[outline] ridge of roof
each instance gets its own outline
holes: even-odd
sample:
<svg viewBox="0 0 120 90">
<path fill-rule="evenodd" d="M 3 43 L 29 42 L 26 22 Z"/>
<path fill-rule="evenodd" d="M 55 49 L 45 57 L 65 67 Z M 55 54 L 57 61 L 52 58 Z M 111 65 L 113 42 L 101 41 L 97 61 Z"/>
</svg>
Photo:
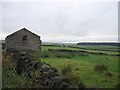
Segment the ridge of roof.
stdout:
<svg viewBox="0 0 120 90">
<path fill-rule="evenodd" d="M 29 32 L 35 35 L 40 37 L 40 36 L 32 32 L 24 27 L 25 28 L 19 29 L 21 30 L 15 31 L 15 32 L 11 34 L 6 37 L 7 39 L 10 35 L 11 36 L 20 31 L 24 30 Z"/>
</svg>

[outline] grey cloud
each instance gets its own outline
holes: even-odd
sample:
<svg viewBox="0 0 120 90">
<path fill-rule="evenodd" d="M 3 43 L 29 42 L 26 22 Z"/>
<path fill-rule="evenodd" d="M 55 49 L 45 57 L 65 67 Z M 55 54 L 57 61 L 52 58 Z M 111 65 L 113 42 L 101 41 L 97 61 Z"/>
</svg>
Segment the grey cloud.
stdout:
<svg viewBox="0 0 120 90">
<path fill-rule="evenodd" d="M 30 30 L 42 36 L 44 41 L 61 41 L 59 42 L 66 41 L 70 41 L 69 38 L 70 37 L 74 37 L 70 40 L 73 42 L 74 41 L 86 41 L 90 39 L 92 41 L 97 40 L 94 38 L 94 34 L 96 37 L 98 34 L 98 41 L 104 41 L 105 35 L 110 35 L 112 36 L 110 37 L 106 37 L 106 41 L 108 38 L 108 41 L 117 41 L 113 36 L 117 36 L 118 31 L 117 28 L 117 3 L 109 3 L 111 2 L 105 3 L 71 3 L 73 2 L 66 3 L 62 2 L 62 3 L 51 2 L 47 3 L 46 2 L 38 3 L 17 3 L 13 2 L 15 3 L 2 3 L 3 16 L 2 18 L 3 30 L 3 34 L 6 35 L 15 31 L 18 30 L 23 27 L 27 27 Z M 56 37 L 56 38 L 54 37 L 55 35 Z M 64 39 L 63 37 L 64 35 Z"/>
</svg>

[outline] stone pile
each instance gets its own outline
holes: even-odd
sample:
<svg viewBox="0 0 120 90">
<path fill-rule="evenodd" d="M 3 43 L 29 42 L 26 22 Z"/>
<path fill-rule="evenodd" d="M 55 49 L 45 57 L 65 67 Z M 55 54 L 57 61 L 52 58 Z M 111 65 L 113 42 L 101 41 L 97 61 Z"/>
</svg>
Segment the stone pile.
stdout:
<svg viewBox="0 0 120 90">
<path fill-rule="evenodd" d="M 27 57 L 26 53 L 25 52 L 21 52 L 20 55 L 20 56 L 17 62 L 16 71 L 19 76 L 23 71 L 27 72 L 29 78 L 32 79 L 32 72 L 37 72 L 37 75 L 38 73 L 36 80 L 38 84 L 39 82 L 39 87 L 42 88 L 49 88 L 50 90 L 54 90 L 58 89 L 63 88 L 65 89 L 70 88 L 72 87 L 69 79 L 61 76 L 57 69 L 48 64 L 44 62 L 39 61 L 32 63 L 31 63 Z"/>
</svg>

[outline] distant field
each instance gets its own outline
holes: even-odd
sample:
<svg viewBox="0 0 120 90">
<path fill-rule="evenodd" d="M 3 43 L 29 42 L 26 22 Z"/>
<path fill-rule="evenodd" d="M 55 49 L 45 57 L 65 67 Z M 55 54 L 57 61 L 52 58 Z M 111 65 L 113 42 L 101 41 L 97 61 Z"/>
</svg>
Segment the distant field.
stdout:
<svg viewBox="0 0 120 90">
<path fill-rule="evenodd" d="M 69 45 L 71 46 L 67 45 L 63 45 L 65 46 L 61 45 L 59 46 L 42 46 L 42 51 L 45 51 L 49 49 L 58 50 L 62 50 L 60 49 L 65 50 L 78 50 L 85 51 L 87 53 L 99 53 L 99 52 L 104 54 L 113 55 L 119 55 L 119 51 L 120 52 L 118 48 L 120 47 L 116 46 L 102 46 L 104 45 L 100 46 L 102 45 L 90 46 L 84 46 L 80 45 L 82 46 L 76 45 Z"/>
<path fill-rule="evenodd" d="M 118 57 L 119 53 L 118 48 L 117 46 L 85 46 L 69 45 L 51 46 L 44 46 L 43 44 L 42 49 L 42 53 L 44 53 L 44 55 L 40 56 L 42 60 L 43 61 L 48 63 L 55 67 L 61 72 L 61 68 L 68 64 L 70 64 L 72 67 L 74 75 L 75 73 L 78 77 L 79 76 L 80 81 L 84 82 L 87 86 L 88 87 L 93 87 L 110 88 L 114 88 L 116 84 L 117 86 L 118 80 Z M 107 66 L 108 66 L 108 70 L 102 73 L 99 73 L 94 70 L 96 64 L 97 65 L 99 64 L 103 64 Z M 107 76 L 106 73 L 109 72 L 114 76 Z M 37 54 L 38 57 L 41 54 Z M 91 52 L 95 52 L 96 53 L 91 53 Z M 76 51 L 78 52 L 75 52 Z"/>
</svg>

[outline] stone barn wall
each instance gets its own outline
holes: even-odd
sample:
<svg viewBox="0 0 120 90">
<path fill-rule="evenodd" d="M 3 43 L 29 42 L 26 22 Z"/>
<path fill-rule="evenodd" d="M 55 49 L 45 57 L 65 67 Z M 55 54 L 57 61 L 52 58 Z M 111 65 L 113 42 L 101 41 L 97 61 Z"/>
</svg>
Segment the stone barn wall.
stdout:
<svg viewBox="0 0 120 90">
<path fill-rule="evenodd" d="M 7 36 L 5 40 L 6 50 L 12 49 L 23 50 L 30 50 L 39 52 L 41 49 L 41 43 L 40 36 L 37 35 L 31 32 L 24 28 L 20 30 L 8 36 Z"/>
</svg>

